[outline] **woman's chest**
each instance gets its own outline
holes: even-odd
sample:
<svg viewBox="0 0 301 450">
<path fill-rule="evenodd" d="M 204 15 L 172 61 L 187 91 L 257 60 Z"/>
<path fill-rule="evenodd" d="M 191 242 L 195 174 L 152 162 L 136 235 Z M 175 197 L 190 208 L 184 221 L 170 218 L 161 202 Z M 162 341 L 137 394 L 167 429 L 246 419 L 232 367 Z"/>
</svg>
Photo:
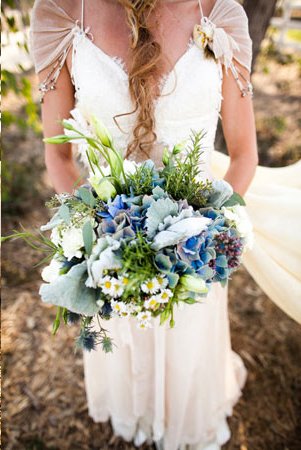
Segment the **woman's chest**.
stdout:
<svg viewBox="0 0 301 450">
<path fill-rule="evenodd" d="M 206 57 L 201 49 L 191 40 L 188 46 L 182 55 L 176 62 L 172 70 L 163 75 L 159 83 L 160 96 L 155 100 L 155 106 L 157 118 L 162 120 L 171 121 L 185 120 L 215 116 L 220 112 L 221 100 L 222 71 L 220 64 L 213 59 Z M 124 62 L 120 58 L 110 56 L 97 46 L 83 33 L 77 31 L 74 36 L 73 49 L 70 69 L 75 89 L 76 101 L 92 113 L 110 117 L 132 111 L 134 106 L 129 96 L 129 77 Z M 134 115 L 127 117 L 126 121 L 130 127 L 134 121 Z"/>
</svg>

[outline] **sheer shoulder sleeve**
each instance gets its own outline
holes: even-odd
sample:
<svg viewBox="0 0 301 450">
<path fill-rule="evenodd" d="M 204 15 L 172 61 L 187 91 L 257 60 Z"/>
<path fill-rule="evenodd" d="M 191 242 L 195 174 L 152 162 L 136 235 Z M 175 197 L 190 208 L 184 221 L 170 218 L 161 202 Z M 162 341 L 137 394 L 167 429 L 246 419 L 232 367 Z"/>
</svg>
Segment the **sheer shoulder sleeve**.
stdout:
<svg viewBox="0 0 301 450">
<path fill-rule="evenodd" d="M 252 41 L 250 37 L 248 18 L 244 9 L 236 0 L 217 0 L 209 16 L 201 18 L 201 24 L 196 26 L 195 33 L 195 39 L 198 45 L 203 47 L 207 45 L 216 58 L 225 66 L 226 70 L 230 69 L 237 83 L 242 95 L 253 94 L 253 90 L 251 82 L 245 78 L 235 62 L 237 62 L 247 69 L 251 74 L 252 58 Z"/>
<path fill-rule="evenodd" d="M 45 68 L 50 67 L 46 77 L 39 86 L 42 101 L 46 92 L 54 88 L 58 77 L 66 59 L 69 50 L 72 45 L 75 27 L 78 27 L 78 21 L 74 19 L 54 0 L 35 0 L 34 6 L 31 13 L 30 22 L 30 52 L 33 59 L 36 74 Z"/>
<path fill-rule="evenodd" d="M 252 41 L 249 34 L 249 27 L 248 18 L 244 9 L 236 0 L 225 0 L 216 2 L 216 8 L 213 9 L 210 19 L 215 24 L 217 28 L 222 28 L 227 34 L 236 44 L 233 49 L 233 57 L 243 66 L 247 68 L 249 72 L 251 72 L 252 58 Z"/>
</svg>

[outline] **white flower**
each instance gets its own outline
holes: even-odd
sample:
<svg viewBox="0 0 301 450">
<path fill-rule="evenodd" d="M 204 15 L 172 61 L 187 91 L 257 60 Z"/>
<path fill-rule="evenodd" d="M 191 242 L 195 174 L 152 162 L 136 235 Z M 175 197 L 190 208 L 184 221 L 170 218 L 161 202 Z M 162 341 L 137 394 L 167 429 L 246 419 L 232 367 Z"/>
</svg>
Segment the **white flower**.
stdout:
<svg viewBox="0 0 301 450">
<path fill-rule="evenodd" d="M 120 242 L 113 239 L 109 236 L 105 236 L 107 237 L 102 237 L 97 240 L 95 245 L 93 246 L 92 253 L 87 261 L 87 266 L 89 275 L 85 283 L 85 286 L 95 288 L 102 278 L 105 270 L 117 270 L 121 268 L 121 261 L 117 256 L 115 252 L 120 246 Z"/>
<path fill-rule="evenodd" d="M 70 111 L 72 118 L 63 120 L 64 125 L 72 127 L 79 131 L 81 133 L 89 137 L 92 137 L 92 132 L 91 127 L 86 119 L 82 113 L 79 108 L 75 108 Z M 79 137 L 78 133 L 77 133 L 71 129 L 64 128 L 64 134 L 72 138 L 73 137 Z M 85 147 L 89 147 L 85 139 L 74 139 L 74 143 L 81 145 L 85 144 Z"/>
<path fill-rule="evenodd" d="M 248 248 L 252 248 L 254 241 L 253 226 L 251 221 L 248 215 L 245 207 L 240 205 L 235 205 L 231 207 L 222 207 L 223 213 L 228 220 L 234 224 L 237 230 L 241 237 L 245 239 L 246 244 L 245 247 Z"/>
<path fill-rule="evenodd" d="M 119 297 L 123 294 L 124 290 L 124 288 L 121 282 L 114 277 L 106 276 L 102 279 L 98 281 L 100 282 L 98 283 L 102 290 L 104 294 L 108 295 L 111 297 L 115 298 Z"/>
<path fill-rule="evenodd" d="M 152 328 L 152 326 L 151 322 L 137 322 L 137 328 L 142 329 Z"/>
<path fill-rule="evenodd" d="M 53 258 L 48 266 L 44 267 L 41 273 L 41 276 L 44 281 L 50 283 L 54 281 L 60 276 L 59 272 L 62 267 L 62 262 L 58 261 L 57 259 Z"/>
<path fill-rule="evenodd" d="M 51 232 L 50 239 L 55 245 L 60 245 L 61 243 L 61 235 L 58 227 L 54 227 Z"/>
<path fill-rule="evenodd" d="M 156 277 L 158 282 L 160 286 L 160 289 L 163 289 L 167 287 L 169 282 L 167 277 L 163 275 L 160 275 Z"/>
<path fill-rule="evenodd" d="M 153 296 L 148 299 L 144 301 L 144 307 L 147 309 L 155 309 L 159 303 L 156 297 L 157 296 Z"/>
<path fill-rule="evenodd" d="M 105 300 L 100 299 L 96 301 L 96 304 L 100 307 L 98 308 L 102 308 L 105 302 L 103 301 Z"/>
<path fill-rule="evenodd" d="M 123 168 L 126 175 L 133 174 L 139 166 L 136 162 L 131 160 L 125 159 L 123 163 Z"/>
<path fill-rule="evenodd" d="M 131 311 L 130 305 L 128 305 L 125 303 L 121 301 L 112 300 L 111 303 L 112 310 L 115 316 L 124 317 L 126 317 L 130 315 Z"/>
<path fill-rule="evenodd" d="M 126 287 L 127 286 L 129 282 L 129 278 L 127 274 L 123 274 L 123 275 L 118 276 L 118 280 L 121 282 L 124 287 Z"/>
<path fill-rule="evenodd" d="M 160 293 L 155 296 L 156 300 L 160 303 L 168 303 L 169 300 L 173 295 L 172 291 L 169 289 L 163 289 Z"/>
<path fill-rule="evenodd" d="M 141 289 L 143 292 L 153 294 L 159 291 L 160 287 L 160 285 L 156 277 L 153 278 L 148 280 L 144 283 L 141 285 Z"/>
<path fill-rule="evenodd" d="M 113 293 L 112 295 L 114 298 L 119 297 L 123 294 L 124 290 L 124 288 L 122 284 L 119 280 L 115 279 L 114 280 Z"/>
<path fill-rule="evenodd" d="M 84 246 L 82 230 L 81 228 L 70 227 L 65 230 L 62 234 L 61 245 L 63 249 L 64 256 L 70 261 L 73 257 L 82 258 L 82 252 L 80 249 Z"/>
<path fill-rule="evenodd" d="M 150 328 L 152 328 L 151 317 L 151 312 L 149 311 L 142 311 L 138 313 L 137 318 L 138 324 L 137 322 L 137 327 L 141 329 Z"/>
</svg>

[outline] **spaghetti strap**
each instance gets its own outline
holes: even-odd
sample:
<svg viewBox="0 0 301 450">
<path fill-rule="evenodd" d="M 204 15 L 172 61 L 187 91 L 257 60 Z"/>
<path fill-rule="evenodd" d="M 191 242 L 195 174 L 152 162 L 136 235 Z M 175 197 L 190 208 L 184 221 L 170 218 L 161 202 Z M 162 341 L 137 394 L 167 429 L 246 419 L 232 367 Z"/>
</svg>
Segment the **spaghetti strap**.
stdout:
<svg viewBox="0 0 301 450">
<path fill-rule="evenodd" d="M 84 0 L 82 0 L 81 3 L 81 31 L 84 31 Z"/>
<path fill-rule="evenodd" d="M 200 11 L 201 19 L 204 17 L 202 5 L 201 0 L 198 0 Z"/>
</svg>

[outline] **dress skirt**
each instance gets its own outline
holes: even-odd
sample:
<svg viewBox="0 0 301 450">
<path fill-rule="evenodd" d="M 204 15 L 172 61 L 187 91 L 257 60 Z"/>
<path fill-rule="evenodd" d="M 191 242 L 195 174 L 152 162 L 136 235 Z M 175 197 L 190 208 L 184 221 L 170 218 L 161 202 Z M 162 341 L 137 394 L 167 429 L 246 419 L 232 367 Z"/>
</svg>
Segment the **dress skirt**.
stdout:
<svg viewBox="0 0 301 450">
<path fill-rule="evenodd" d="M 110 420 L 115 434 L 137 446 L 146 441 L 155 443 L 159 450 L 218 450 L 230 437 L 230 431 L 226 418 L 232 414 L 232 408 L 241 395 L 247 376 L 247 370 L 240 356 L 231 349 L 227 288 L 214 283 L 206 298 L 200 303 L 191 305 L 186 304 L 174 310 L 175 328 L 170 328 L 168 322 L 159 326 L 159 318 L 154 319 L 154 327 L 142 330 L 137 328 L 135 317 L 114 318 L 102 323 L 113 339 L 115 345 L 112 353 L 104 353 L 100 345 L 97 350 L 83 353 L 86 392 L 89 415 L 95 422 L 105 422 Z M 95 329 L 98 329 L 97 321 L 94 321 Z"/>
</svg>

